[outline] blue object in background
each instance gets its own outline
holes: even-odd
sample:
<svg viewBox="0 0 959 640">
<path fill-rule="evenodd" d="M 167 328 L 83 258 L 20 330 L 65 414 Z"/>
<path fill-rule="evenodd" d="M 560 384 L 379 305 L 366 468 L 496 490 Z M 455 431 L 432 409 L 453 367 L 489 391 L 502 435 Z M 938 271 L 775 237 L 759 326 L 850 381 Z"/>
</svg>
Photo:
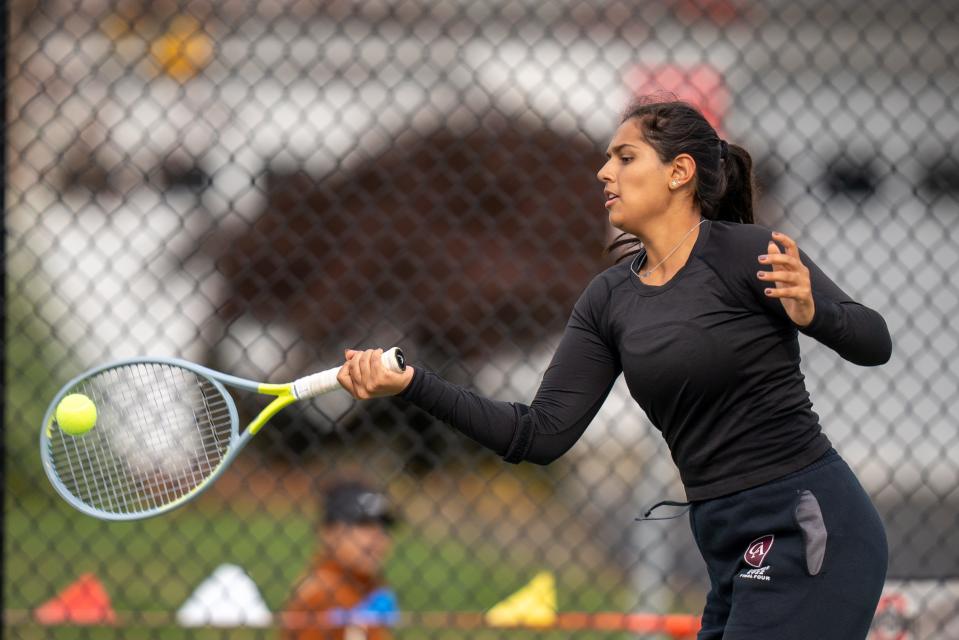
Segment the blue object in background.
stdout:
<svg viewBox="0 0 959 640">
<path fill-rule="evenodd" d="M 334 609 L 329 612 L 330 620 L 333 624 L 342 625 L 375 626 L 395 626 L 399 621 L 400 612 L 397 598 L 394 592 L 388 588 L 381 588 L 372 592 L 363 600 L 352 608 L 348 609 Z"/>
</svg>

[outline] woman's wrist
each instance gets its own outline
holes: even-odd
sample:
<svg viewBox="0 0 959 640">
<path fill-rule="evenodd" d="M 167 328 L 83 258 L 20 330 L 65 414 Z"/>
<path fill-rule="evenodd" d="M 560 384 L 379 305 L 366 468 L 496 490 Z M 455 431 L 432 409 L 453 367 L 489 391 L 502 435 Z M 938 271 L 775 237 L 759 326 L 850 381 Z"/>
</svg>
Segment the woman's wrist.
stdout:
<svg viewBox="0 0 959 640">
<path fill-rule="evenodd" d="M 403 373 L 403 386 L 395 394 L 401 397 L 406 397 L 412 389 L 415 376 L 416 376 L 416 370 L 412 365 L 407 365 L 405 370 Z"/>
</svg>

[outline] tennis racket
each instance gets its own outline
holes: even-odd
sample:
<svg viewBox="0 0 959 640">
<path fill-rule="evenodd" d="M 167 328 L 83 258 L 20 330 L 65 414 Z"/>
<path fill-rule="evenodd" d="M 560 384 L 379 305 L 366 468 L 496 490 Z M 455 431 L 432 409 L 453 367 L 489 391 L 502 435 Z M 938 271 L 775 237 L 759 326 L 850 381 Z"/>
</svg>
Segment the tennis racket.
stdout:
<svg viewBox="0 0 959 640">
<path fill-rule="evenodd" d="M 108 363 L 85 372 L 67 383 L 52 401 L 44 417 L 40 439 L 43 468 L 57 492 L 73 507 L 94 517 L 107 520 L 136 520 L 165 513 L 197 497 L 214 482 L 255 434 L 280 410 L 295 402 L 342 388 L 336 378 L 338 366 L 285 384 L 260 383 L 215 371 L 185 360 L 144 357 Z M 83 435 L 72 436 L 60 429 L 54 414 L 61 399 L 70 394 L 83 393 L 97 405 L 96 425 Z M 226 386 L 276 397 L 240 433 L 237 407 Z M 384 367 L 395 372 L 405 371 L 405 359 L 397 347 L 382 353 Z"/>
</svg>

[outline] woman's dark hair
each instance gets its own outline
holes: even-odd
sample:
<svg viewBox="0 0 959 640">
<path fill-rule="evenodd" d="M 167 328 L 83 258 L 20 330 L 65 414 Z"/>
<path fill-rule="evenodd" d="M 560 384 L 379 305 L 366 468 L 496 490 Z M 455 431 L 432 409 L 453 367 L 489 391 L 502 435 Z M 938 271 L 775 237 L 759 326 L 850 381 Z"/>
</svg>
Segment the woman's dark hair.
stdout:
<svg viewBox="0 0 959 640">
<path fill-rule="evenodd" d="M 678 100 L 664 100 L 659 97 L 644 97 L 631 104 L 624 113 L 621 123 L 636 119 L 645 141 L 655 149 L 661 161 L 665 163 L 684 153 L 688 154 L 695 160 L 696 168 L 694 200 L 704 217 L 711 220 L 722 220 L 740 223 L 752 223 L 754 185 L 751 156 L 744 148 L 722 141 L 714 128 L 694 105 Z M 640 242 L 622 233 L 609 247 L 608 251 Z"/>
</svg>

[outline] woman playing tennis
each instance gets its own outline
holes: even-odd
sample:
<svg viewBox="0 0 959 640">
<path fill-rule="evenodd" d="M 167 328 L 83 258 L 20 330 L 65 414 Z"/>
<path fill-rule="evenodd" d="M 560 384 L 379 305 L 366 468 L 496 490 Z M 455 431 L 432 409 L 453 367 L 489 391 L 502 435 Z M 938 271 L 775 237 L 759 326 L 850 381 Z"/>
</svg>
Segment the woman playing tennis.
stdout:
<svg viewBox="0 0 959 640">
<path fill-rule="evenodd" d="M 723 141 L 699 111 L 684 102 L 644 102 L 630 107 L 608 146 L 607 161 L 598 172 L 612 225 L 637 239 L 637 251 L 593 279 L 576 303 L 560 343 L 531 405 L 492 401 L 446 381 L 419 365 L 400 374 L 387 371 L 379 362 L 379 350 L 349 351 L 337 379 L 358 399 L 398 394 L 512 462 L 549 463 L 570 449 L 594 417 L 621 372 L 633 396 L 665 438 L 686 490 L 693 534 L 706 563 L 711 584 L 702 618 L 701 639 L 853 640 L 866 637 L 882 589 L 888 560 L 883 524 L 860 483 L 823 434 L 801 374 L 798 332 L 811 336 L 851 362 L 865 366 L 880 365 L 890 359 L 891 339 L 882 316 L 844 294 L 787 236 L 753 224 L 752 162 L 746 150 Z"/>
</svg>

